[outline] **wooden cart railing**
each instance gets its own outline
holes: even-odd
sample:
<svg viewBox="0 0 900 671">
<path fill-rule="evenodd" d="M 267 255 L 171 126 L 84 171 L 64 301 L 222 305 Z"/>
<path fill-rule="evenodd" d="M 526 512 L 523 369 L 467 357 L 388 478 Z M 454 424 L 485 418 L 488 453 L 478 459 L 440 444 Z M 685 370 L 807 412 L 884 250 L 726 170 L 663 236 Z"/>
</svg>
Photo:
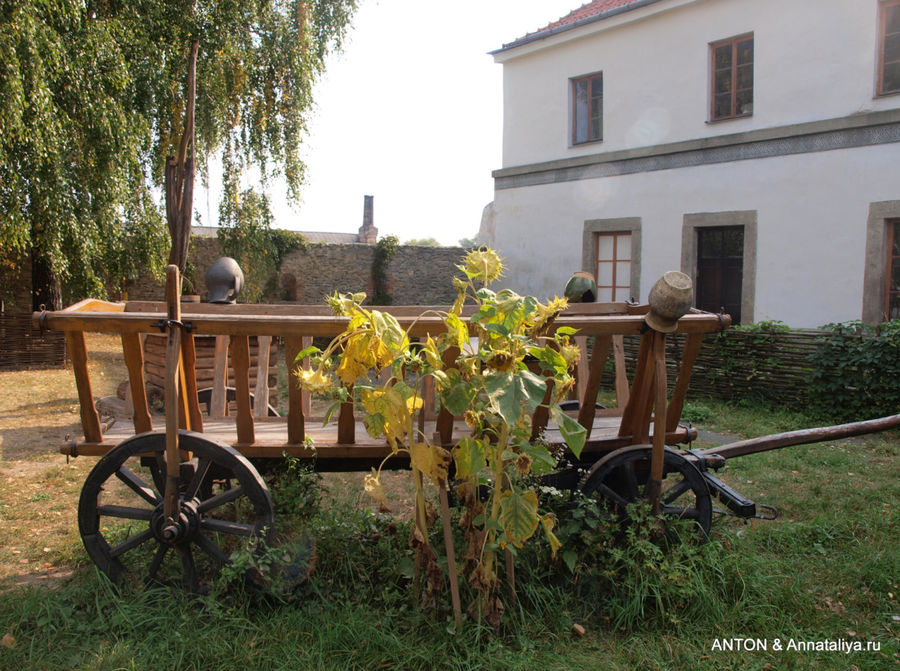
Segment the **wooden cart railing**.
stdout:
<svg viewBox="0 0 900 671">
<path fill-rule="evenodd" d="M 344 331 L 348 319 L 332 316 L 326 306 L 185 304 L 180 318 L 185 327 L 181 350 L 179 416 L 180 428 L 206 433 L 252 457 L 279 457 L 284 453 L 326 461 L 336 470 L 356 470 L 381 460 L 390 450 L 384 442 L 371 439 L 355 416 L 352 402 L 343 404 L 335 422 L 325 427 L 311 420 L 307 393 L 291 382 L 286 417 L 261 417 L 251 409 L 250 352 L 249 339 L 253 336 L 283 337 L 286 363 L 291 368 L 296 355 L 317 338 L 332 338 Z M 74 455 L 102 455 L 131 435 L 164 428 L 150 412 L 145 387 L 142 334 L 164 332 L 167 313 L 165 303 L 140 302 L 116 303 L 88 299 L 61 311 L 34 313 L 34 321 L 40 328 L 65 331 L 80 400 L 83 440 L 61 447 L 63 452 Z M 555 321 L 555 327 L 575 327 L 582 354 L 576 373 L 578 410 L 571 411 L 589 433 L 583 454 L 590 455 L 628 445 L 648 443 L 653 432 L 654 389 L 655 371 L 654 339 L 663 335 L 646 329 L 643 318 L 648 307 L 619 303 L 573 305 Z M 85 332 L 113 332 L 121 337 L 133 408 L 132 427 L 121 421 L 105 432 L 94 404 L 87 364 Z M 236 414 L 229 418 L 214 418 L 203 413 L 197 396 L 194 337 L 198 335 L 228 336 L 234 379 Z M 676 332 L 686 334 L 678 375 L 664 412 L 666 444 L 684 443 L 694 437 L 679 421 L 692 370 L 704 334 L 728 328 L 729 316 L 694 312 L 681 318 Z M 438 316 L 420 316 L 427 308 L 420 306 L 385 307 L 416 339 L 444 332 L 446 326 Z M 442 444 L 451 445 L 465 428 L 462 419 L 443 410 L 421 414 L 420 427 L 427 435 L 439 434 Z M 613 355 L 617 409 L 597 409 L 595 405 L 605 367 Z M 629 385 L 622 346 L 623 336 L 642 336 L 637 366 Z M 533 419 L 535 434 L 542 431 L 550 444 L 562 443 L 559 433 L 539 406 Z"/>
</svg>

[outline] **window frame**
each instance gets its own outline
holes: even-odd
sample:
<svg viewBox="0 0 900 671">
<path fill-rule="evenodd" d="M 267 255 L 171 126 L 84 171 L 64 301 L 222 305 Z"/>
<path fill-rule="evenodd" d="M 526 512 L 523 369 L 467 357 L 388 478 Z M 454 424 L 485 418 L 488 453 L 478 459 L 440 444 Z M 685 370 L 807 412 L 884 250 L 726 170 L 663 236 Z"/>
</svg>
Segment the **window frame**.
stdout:
<svg viewBox="0 0 900 671">
<path fill-rule="evenodd" d="M 756 318 L 755 307 L 756 271 L 758 224 L 758 214 L 756 210 L 694 213 L 683 214 L 681 260 L 681 271 L 691 277 L 693 286 L 697 287 L 697 253 L 697 228 L 743 226 L 743 270 L 741 292 L 741 320 L 745 323 L 752 323 Z"/>
<path fill-rule="evenodd" d="M 597 219 L 585 220 L 583 224 L 582 241 L 582 258 L 581 269 L 596 278 L 595 274 L 597 270 L 595 245 L 597 244 L 596 233 L 631 233 L 631 255 L 630 268 L 631 278 L 629 298 L 640 296 L 641 289 L 640 285 L 641 265 L 641 235 L 642 225 L 640 217 L 619 217 L 621 218 Z"/>
<path fill-rule="evenodd" d="M 900 267 L 900 254 L 894 254 L 894 245 L 900 237 L 900 219 L 897 218 L 885 219 L 886 252 L 885 267 L 883 313 L 883 320 L 891 320 L 891 309 L 892 297 L 894 297 L 898 305 L 900 305 L 900 286 L 897 290 L 892 290 L 893 278 L 895 267 Z"/>
<path fill-rule="evenodd" d="M 570 139 L 571 146 L 589 144 L 603 141 L 603 90 L 604 79 L 602 70 L 591 74 L 570 78 L 569 85 L 571 108 L 570 122 L 571 126 Z M 586 82 L 588 87 L 587 103 L 585 112 L 587 116 L 587 138 L 583 140 L 577 140 L 577 125 L 578 103 L 576 88 L 580 82 Z M 600 93 L 599 98 L 600 102 L 599 125 L 599 133 L 598 137 L 592 137 L 591 113 L 591 103 L 594 98 L 593 91 L 593 80 L 600 78 Z"/>
<path fill-rule="evenodd" d="M 900 0 L 883 0 L 879 5 L 878 36 L 878 48 L 877 61 L 878 65 L 876 83 L 876 96 L 882 96 L 895 95 L 900 94 L 900 85 L 896 88 L 885 90 L 884 85 L 884 72 L 886 63 L 885 58 L 886 54 L 885 49 L 885 43 L 888 36 L 887 31 L 887 14 L 889 9 L 893 7 L 900 8 Z M 900 60 L 890 62 L 893 63 L 900 63 Z M 900 32 L 891 34 L 900 36 Z"/>
<path fill-rule="evenodd" d="M 631 230 L 619 230 L 615 231 L 597 231 L 593 233 L 594 244 L 593 265 L 592 273 L 596 281 L 597 289 L 597 302 L 620 302 L 630 300 L 633 296 L 631 289 L 631 274 L 633 270 L 633 251 L 634 238 Z M 600 260 L 600 238 L 613 238 L 612 259 Z M 612 285 L 600 285 L 600 263 L 612 264 Z M 617 283 L 617 263 L 629 263 L 629 282 L 627 286 Z M 629 240 L 629 252 L 628 259 L 619 259 L 618 254 L 619 239 L 626 236 Z M 600 300 L 600 292 L 607 289 L 612 290 L 609 300 Z M 617 297 L 617 290 L 628 294 L 621 297 Z"/>
<path fill-rule="evenodd" d="M 748 89 L 751 93 L 751 105 L 755 104 L 755 39 L 753 31 L 736 36 L 709 43 L 709 107 L 708 114 L 709 123 L 749 117 L 753 115 L 753 111 L 745 112 L 738 112 L 737 107 L 738 81 L 737 71 L 738 67 L 737 56 L 738 44 L 745 42 L 749 39 L 753 44 L 753 54 L 749 63 L 742 63 L 743 67 L 749 65 L 752 69 L 751 85 Z M 729 45 L 733 48 L 730 68 L 731 80 L 731 91 L 730 114 L 716 117 L 716 77 L 717 73 L 715 53 L 717 49 Z M 740 90 L 745 92 L 746 88 Z"/>
</svg>

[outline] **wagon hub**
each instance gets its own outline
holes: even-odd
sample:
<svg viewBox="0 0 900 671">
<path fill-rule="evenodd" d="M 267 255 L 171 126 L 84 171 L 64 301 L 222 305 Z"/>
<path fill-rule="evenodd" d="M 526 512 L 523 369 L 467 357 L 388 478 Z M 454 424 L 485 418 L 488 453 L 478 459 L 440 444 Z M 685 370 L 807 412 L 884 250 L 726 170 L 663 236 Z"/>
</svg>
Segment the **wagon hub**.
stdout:
<svg viewBox="0 0 900 671">
<path fill-rule="evenodd" d="M 197 500 L 188 501 L 180 500 L 178 513 L 171 519 L 167 519 L 164 513 L 164 506 L 161 502 L 153 512 L 150 523 L 150 527 L 155 539 L 161 543 L 174 546 L 187 542 L 194 538 L 200 529 L 200 514 L 197 509 Z"/>
</svg>

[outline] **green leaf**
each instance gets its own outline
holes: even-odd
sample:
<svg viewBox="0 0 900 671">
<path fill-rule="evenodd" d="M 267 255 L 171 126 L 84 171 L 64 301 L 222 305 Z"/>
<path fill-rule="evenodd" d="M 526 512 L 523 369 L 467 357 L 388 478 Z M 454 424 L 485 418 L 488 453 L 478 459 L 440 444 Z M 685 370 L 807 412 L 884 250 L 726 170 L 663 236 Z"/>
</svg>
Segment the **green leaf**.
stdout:
<svg viewBox="0 0 900 671">
<path fill-rule="evenodd" d="M 528 455 L 532 460 L 532 473 L 538 476 L 543 475 L 552 471 L 556 468 L 557 462 L 545 445 L 538 443 L 531 443 L 527 441 L 521 441 L 520 446 L 523 453 Z"/>
<path fill-rule="evenodd" d="M 542 348 L 530 347 L 527 352 L 536 358 L 545 370 L 552 371 L 560 375 L 565 375 L 568 370 L 568 364 L 558 351 L 548 345 Z"/>
<path fill-rule="evenodd" d="M 323 422 L 323 426 L 329 423 L 333 415 L 338 409 L 342 403 L 341 401 L 335 401 L 327 410 Z"/>
<path fill-rule="evenodd" d="M 485 386 L 492 411 L 500 415 L 507 424 L 512 425 L 516 423 L 522 415 L 523 411 L 530 414 L 541 402 L 546 392 L 546 384 L 543 378 L 526 370 L 506 373 L 498 372 L 485 376 Z"/>
<path fill-rule="evenodd" d="M 562 557 L 563 561 L 571 573 L 574 574 L 575 572 L 575 568 L 578 557 L 577 553 L 571 550 L 567 550 L 562 553 Z"/>
<path fill-rule="evenodd" d="M 555 334 L 562 336 L 570 336 L 575 335 L 579 330 L 571 327 L 563 326 L 557 328 Z"/>
<path fill-rule="evenodd" d="M 314 354 L 322 353 L 322 350 L 315 346 L 311 346 L 302 350 L 295 356 L 294 363 L 297 364 L 301 362 L 304 359 Z"/>
<path fill-rule="evenodd" d="M 560 408 L 558 404 L 553 404 L 550 408 L 551 416 L 553 420 L 558 426 L 562 436 L 569 448 L 578 459 L 586 441 L 586 430 L 577 421 L 570 417 Z"/>
<path fill-rule="evenodd" d="M 450 382 L 449 387 L 441 389 L 439 395 L 442 406 L 448 410 L 452 415 L 462 415 L 465 411 L 469 409 L 479 389 L 473 383 L 463 380 L 457 370 L 447 371 Z"/>
<path fill-rule="evenodd" d="M 458 442 L 452 451 L 453 456 L 456 467 L 456 477 L 462 479 L 475 475 L 485 468 L 486 464 L 485 457 L 485 446 L 483 442 L 474 438 L 464 438 Z"/>
<path fill-rule="evenodd" d="M 502 525 L 507 542 L 517 547 L 522 547 L 525 540 L 532 536 L 540 521 L 537 511 L 538 507 L 537 495 L 532 489 L 521 493 L 511 489 L 507 489 L 500 494 L 500 507 L 499 520 Z"/>
</svg>

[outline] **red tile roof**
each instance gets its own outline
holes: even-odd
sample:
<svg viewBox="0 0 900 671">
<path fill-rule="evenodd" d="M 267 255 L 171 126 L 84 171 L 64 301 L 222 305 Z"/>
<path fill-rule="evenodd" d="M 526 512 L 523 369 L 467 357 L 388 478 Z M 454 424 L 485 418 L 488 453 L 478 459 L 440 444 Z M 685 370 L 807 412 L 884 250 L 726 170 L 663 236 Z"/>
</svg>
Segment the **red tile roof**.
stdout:
<svg viewBox="0 0 900 671">
<path fill-rule="evenodd" d="M 585 4 L 559 19 L 536 31 L 527 34 L 521 38 L 504 45 L 499 51 L 518 46 L 577 26 L 583 23 L 606 18 L 606 14 L 616 14 L 650 4 L 658 0 L 594 0 Z"/>
</svg>

